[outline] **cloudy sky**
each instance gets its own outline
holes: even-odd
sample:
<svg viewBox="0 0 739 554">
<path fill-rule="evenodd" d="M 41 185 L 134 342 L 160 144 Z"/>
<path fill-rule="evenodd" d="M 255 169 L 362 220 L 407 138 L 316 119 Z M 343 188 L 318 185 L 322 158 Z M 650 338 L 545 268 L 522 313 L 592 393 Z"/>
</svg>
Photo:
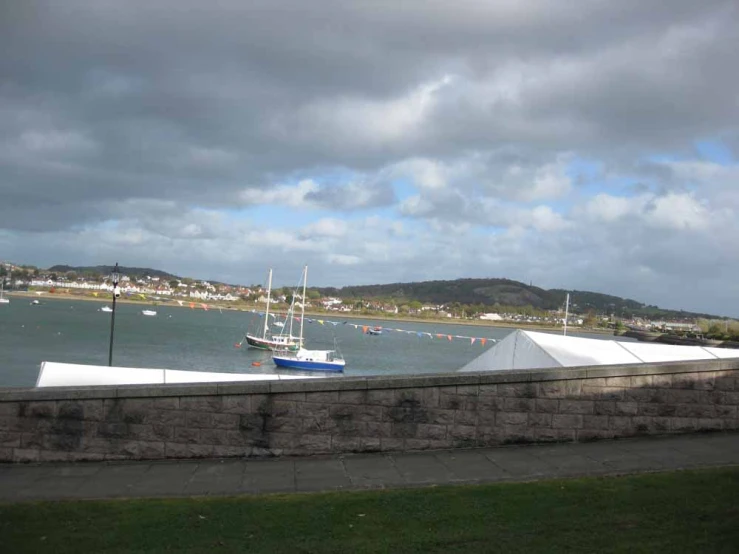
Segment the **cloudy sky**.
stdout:
<svg viewBox="0 0 739 554">
<path fill-rule="evenodd" d="M 9 0 L 0 4 L 0 259 L 43 266 L 114 264 L 154 267 L 180 274 L 239 283 L 263 282 L 268 267 L 274 267 L 277 284 L 296 284 L 302 264 L 310 265 L 310 285 L 366 284 L 465 277 L 506 277 L 549 287 L 592 290 L 631 297 L 649 304 L 739 316 L 739 39 L 739 4 L 734 0 L 447 1 L 234 0 L 204 1 Z"/>
</svg>

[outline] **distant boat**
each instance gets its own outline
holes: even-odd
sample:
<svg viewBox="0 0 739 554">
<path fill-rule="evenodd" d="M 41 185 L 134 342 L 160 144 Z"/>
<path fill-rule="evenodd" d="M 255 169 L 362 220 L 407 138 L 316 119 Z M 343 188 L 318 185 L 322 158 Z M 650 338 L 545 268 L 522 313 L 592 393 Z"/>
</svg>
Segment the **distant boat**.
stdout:
<svg viewBox="0 0 739 554">
<path fill-rule="evenodd" d="M 157 312 L 153 310 L 142 310 L 141 314 L 142 313 L 145 316 L 156 316 L 157 314 Z"/>
<path fill-rule="evenodd" d="M 273 324 L 273 326 L 277 327 L 284 328 L 284 322 L 276 321 Z"/>
<path fill-rule="evenodd" d="M 272 358 L 276 366 L 285 368 L 312 371 L 320 371 L 343 372 L 345 365 L 345 361 L 337 350 L 307 350 L 301 347 L 296 352 L 282 351 L 276 352 Z M 305 303 L 304 300 L 301 304 L 300 331 L 300 340 L 299 344 L 302 344 L 304 323 L 304 307 Z M 307 265 L 303 273 L 303 291 L 302 298 L 306 298 L 307 276 Z"/>
<path fill-rule="evenodd" d="M 103 306 L 100 310 L 102 312 L 111 312 L 113 311 L 111 307 L 106 305 L 107 306 Z"/>
<path fill-rule="evenodd" d="M 9 304 L 10 300 L 9 299 L 4 297 L 4 279 L 0 284 L 0 304 Z"/>
<path fill-rule="evenodd" d="M 40 304 L 39 300 L 35 299 L 30 302 L 30 305 L 38 305 Z"/>
<path fill-rule="evenodd" d="M 373 328 L 368 328 L 367 330 L 367 334 L 372 335 L 381 335 L 382 333 L 382 328 L 380 327 L 375 327 Z"/>
</svg>

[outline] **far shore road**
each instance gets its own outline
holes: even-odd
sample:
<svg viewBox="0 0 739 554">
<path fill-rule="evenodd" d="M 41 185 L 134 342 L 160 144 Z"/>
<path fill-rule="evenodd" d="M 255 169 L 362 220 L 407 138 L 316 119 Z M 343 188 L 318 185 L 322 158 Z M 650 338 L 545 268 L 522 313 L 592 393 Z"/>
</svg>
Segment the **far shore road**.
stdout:
<svg viewBox="0 0 739 554">
<path fill-rule="evenodd" d="M 306 316 L 317 317 L 325 317 L 335 319 L 363 319 L 392 322 L 431 323 L 441 323 L 455 325 L 466 325 L 482 327 L 537 330 L 546 331 L 562 331 L 562 326 L 541 325 L 535 324 L 473 320 L 464 320 L 449 318 L 418 318 L 377 314 L 361 314 L 341 312 L 312 312 L 306 312 Z M 252 305 L 237 301 L 244 306 L 235 306 L 231 303 L 227 303 L 187 299 L 147 300 L 120 297 L 115 302 L 129 304 L 148 306 L 162 306 L 189 308 L 192 303 L 200 310 L 202 304 L 206 304 L 211 309 L 249 312 L 253 310 L 264 311 L 264 306 L 256 304 Z M 48 291 L 4 291 L 8 297 L 14 297 L 50 300 L 71 300 L 90 301 L 111 304 L 113 298 L 108 296 L 109 292 L 105 291 L 106 297 L 100 297 L 56 291 L 52 293 Z M 572 331 L 612 335 L 614 331 L 610 329 L 588 328 L 582 328 L 575 326 L 568 326 Z M 277 313 L 283 313 L 288 309 L 284 306 L 271 311 Z M 180 306 L 177 300 L 182 300 L 184 305 Z"/>
</svg>

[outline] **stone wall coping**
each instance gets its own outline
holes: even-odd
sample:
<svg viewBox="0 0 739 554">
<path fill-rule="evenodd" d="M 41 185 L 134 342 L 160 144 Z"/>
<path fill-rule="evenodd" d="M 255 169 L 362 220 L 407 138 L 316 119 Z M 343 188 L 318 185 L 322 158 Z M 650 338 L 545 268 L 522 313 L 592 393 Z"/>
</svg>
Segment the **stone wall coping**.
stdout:
<svg viewBox="0 0 739 554">
<path fill-rule="evenodd" d="M 725 359 L 655 363 L 504 371 L 496 372 L 477 372 L 357 377 L 273 381 L 155 385 L 131 385 L 31 388 L 20 388 L 16 387 L 0 388 L 0 402 L 59 400 L 199 396 L 335 391 L 379 389 L 420 388 L 425 387 L 508 383 L 521 383 L 595 378 L 707 372 L 739 369 L 739 358 Z"/>
</svg>

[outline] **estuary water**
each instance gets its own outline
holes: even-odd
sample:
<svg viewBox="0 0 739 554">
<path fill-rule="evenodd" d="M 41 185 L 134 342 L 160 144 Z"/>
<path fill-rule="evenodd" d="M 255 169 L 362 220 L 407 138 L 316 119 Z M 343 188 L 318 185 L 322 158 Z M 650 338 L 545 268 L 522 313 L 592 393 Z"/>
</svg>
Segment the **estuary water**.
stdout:
<svg viewBox="0 0 739 554">
<path fill-rule="evenodd" d="M 118 303 L 116 310 L 113 362 L 116 366 L 244 373 L 275 373 L 270 352 L 235 347 L 247 331 L 261 329 L 264 319 L 257 313 L 245 311 L 189 309 L 176 306 L 149 306 Z M 347 362 L 344 375 L 351 376 L 431 373 L 454 371 L 473 359 L 511 332 L 513 328 L 462 325 L 428 322 L 381 321 L 368 319 L 344 319 L 339 314 L 320 316 L 325 319 L 323 326 L 316 321 L 305 324 L 306 347 L 316 349 L 333 349 L 334 339 Z M 0 306 L 0 387 L 34 387 L 41 361 L 108 365 L 111 314 L 99 310 L 104 304 L 100 302 L 42 298 L 39 305 L 30 305 L 31 298 L 12 297 L 11 302 Z M 400 329 L 410 332 L 385 331 L 379 336 L 363 334 L 361 325 Z M 142 316 L 141 309 L 156 309 L 157 317 Z M 455 336 L 474 337 L 479 340 L 462 339 Z M 591 335 L 595 338 L 614 338 L 611 336 Z M 433 338 L 426 335 L 419 337 L 417 333 L 431 333 Z M 484 346 L 480 338 L 488 339 Z M 333 326 L 328 321 L 339 322 Z"/>
</svg>

